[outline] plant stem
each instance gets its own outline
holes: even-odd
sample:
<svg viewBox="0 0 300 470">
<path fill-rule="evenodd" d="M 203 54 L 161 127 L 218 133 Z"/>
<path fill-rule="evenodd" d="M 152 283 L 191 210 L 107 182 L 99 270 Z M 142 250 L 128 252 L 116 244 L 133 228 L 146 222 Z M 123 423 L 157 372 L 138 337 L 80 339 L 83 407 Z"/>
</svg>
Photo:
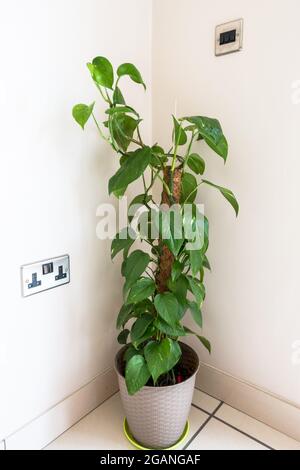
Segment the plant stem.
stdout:
<svg viewBox="0 0 300 470">
<path fill-rule="evenodd" d="M 183 167 L 183 171 L 185 171 L 186 166 L 190 155 L 190 152 L 192 145 L 194 139 L 196 134 L 194 133 L 192 133 L 191 139 L 185 156 L 184 159 Z"/>
<path fill-rule="evenodd" d="M 111 102 L 108 96 L 106 98 L 101 88 L 101 86 L 100 86 L 96 83 L 97 88 L 99 91 L 101 95 L 105 102 L 108 102 L 106 103 L 111 104 Z"/>
<path fill-rule="evenodd" d="M 94 113 L 92 113 L 92 116 L 95 123 L 100 134 L 100 135 L 105 141 L 110 142 L 109 138 L 106 137 L 103 133 L 98 123 L 96 118 L 95 117 Z"/>
<path fill-rule="evenodd" d="M 174 173 L 176 162 L 176 157 L 179 144 L 181 133 L 181 123 L 180 125 L 178 135 L 175 145 L 173 157 L 172 161 L 171 172 Z"/>
<path fill-rule="evenodd" d="M 171 197 L 171 192 L 167 184 L 164 180 L 159 174 L 158 172 L 157 176 L 163 184 L 164 187 L 169 197 L 170 195 Z"/>
</svg>

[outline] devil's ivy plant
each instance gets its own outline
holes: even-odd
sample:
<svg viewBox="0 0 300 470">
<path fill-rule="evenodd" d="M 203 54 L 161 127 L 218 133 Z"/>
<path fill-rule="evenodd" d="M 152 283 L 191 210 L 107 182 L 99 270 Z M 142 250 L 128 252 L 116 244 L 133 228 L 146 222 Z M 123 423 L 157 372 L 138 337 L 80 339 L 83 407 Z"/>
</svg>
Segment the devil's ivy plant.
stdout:
<svg viewBox="0 0 300 470">
<path fill-rule="evenodd" d="M 138 69 L 131 62 L 120 65 L 115 72 L 110 62 L 104 57 L 96 57 L 87 66 L 91 76 L 106 106 L 104 122 L 100 124 L 94 114 L 95 104 L 77 104 L 73 109 L 73 117 L 83 129 L 89 119 L 93 119 L 101 137 L 110 144 L 119 157 L 119 170 L 109 179 L 108 192 L 120 198 L 132 182 L 142 177 L 144 192 L 136 196 L 129 206 L 138 205 L 143 206 L 146 217 L 146 227 L 152 230 L 154 225 L 159 236 L 155 239 L 150 231 L 132 228 L 133 215 L 128 215 L 128 225 L 112 240 L 111 251 L 112 258 L 123 252 L 122 274 L 125 281 L 123 290 L 124 302 L 117 317 L 116 325 L 121 331 L 118 337 L 119 344 L 128 344 L 124 357 L 126 362 L 125 377 L 129 394 L 134 394 L 146 384 L 157 385 L 176 382 L 175 367 L 180 362 L 181 348 L 178 339 L 191 334 L 196 336 L 210 353 L 211 347 L 209 341 L 198 332 L 188 328 L 182 323 L 185 316 L 189 311 L 197 330 L 202 329 L 202 316 L 201 309 L 205 296 L 204 279 L 204 269 L 211 269 L 206 253 L 208 246 L 208 219 L 198 210 L 195 200 L 200 186 L 205 185 L 218 190 L 229 201 L 237 216 L 239 208 L 237 200 L 232 192 L 203 178 L 205 170 L 205 161 L 202 155 L 206 144 L 226 162 L 228 151 L 228 145 L 218 120 L 203 116 L 173 117 L 173 132 L 171 148 L 166 151 L 157 144 L 147 146 L 142 139 L 140 128 L 141 119 L 137 111 L 127 104 L 120 87 L 121 80 L 126 76 L 139 85 L 146 86 Z M 159 208 L 153 196 L 153 186 L 156 181 L 161 183 L 167 204 L 178 203 L 175 210 L 185 230 L 179 230 L 168 210 Z M 190 211 L 185 211 L 186 203 L 190 203 Z M 194 250 L 192 245 L 196 241 L 200 242 Z M 167 278 L 158 280 L 167 271 Z M 168 269 L 163 272 L 163 262 Z"/>
</svg>

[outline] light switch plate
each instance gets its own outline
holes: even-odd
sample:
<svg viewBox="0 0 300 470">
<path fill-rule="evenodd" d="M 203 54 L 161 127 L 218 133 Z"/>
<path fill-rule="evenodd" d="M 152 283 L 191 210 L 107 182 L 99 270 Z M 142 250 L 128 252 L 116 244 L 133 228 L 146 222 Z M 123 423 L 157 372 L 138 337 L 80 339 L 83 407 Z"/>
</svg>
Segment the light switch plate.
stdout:
<svg viewBox="0 0 300 470">
<path fill-rule="evenodd" d="M 21 275 L 22 295 L 25 297 L 50 289 L 70 282 L 70 264 L 69 255 L 65 255 L 48 259 L 28 264 L 21 266 Z"/>
<path fill-rule="evenodd" d="M 215 55 L 218 56 L 234 52 L 241 50 L 243 45 L 243 19 L 240 19 L 222 24 L 217 26 L 215 32 Z"/>
</svg>

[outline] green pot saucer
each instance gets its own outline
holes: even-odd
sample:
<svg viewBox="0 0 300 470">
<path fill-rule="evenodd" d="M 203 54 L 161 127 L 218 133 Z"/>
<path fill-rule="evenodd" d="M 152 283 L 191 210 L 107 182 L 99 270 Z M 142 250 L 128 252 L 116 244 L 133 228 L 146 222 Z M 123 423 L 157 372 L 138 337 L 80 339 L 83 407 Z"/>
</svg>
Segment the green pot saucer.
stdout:
<svg viewBox="0 0 300 470">
<path fill-rule="evenodd" d="M 186 438 L 190 430 L 189 421 L 187 421 L 183 432 L 181 436 L 177 442 L 175 444 L 168 448 L 162 449 L 157 449 L 149 448 L 145 447 L 136 440 L 132 434 L 130 430 L 128 424 L 126 416 L 124 419 L 123 426 L 123 430 L 126 437 L 129 442 L 135 447 L 140 450 L 172 450 L 177 448 Z"/>
</svg>

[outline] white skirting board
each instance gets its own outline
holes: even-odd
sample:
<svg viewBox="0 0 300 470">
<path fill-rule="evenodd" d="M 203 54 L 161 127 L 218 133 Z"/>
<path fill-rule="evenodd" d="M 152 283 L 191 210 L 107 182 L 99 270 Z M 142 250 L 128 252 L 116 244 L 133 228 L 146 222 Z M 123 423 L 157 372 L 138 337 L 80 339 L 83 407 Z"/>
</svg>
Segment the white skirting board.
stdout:
<svg viewBox="0 0 300 470">
<path fill-rule="evenodd" d="M 3 445 L 6 450 L 39 450 L 43 448 L 52 441 L 108 398 L 118 390 L 117 378 L 114 370 L 110 369 L 97 376 L 88 383 L 59 403 L 6 438 Z"/>
<path fill-rule="evenodd" d="M 196 380 L 196 386 L 205 392 L 223 401 L 229 405 L 297 440 L 300 441 L 300 407 L 287 401 L 283 398 L 275 395 L 268 391 L 261 389 L 250 383 L 244 381 L 202 362 Z"/>
</svg>

